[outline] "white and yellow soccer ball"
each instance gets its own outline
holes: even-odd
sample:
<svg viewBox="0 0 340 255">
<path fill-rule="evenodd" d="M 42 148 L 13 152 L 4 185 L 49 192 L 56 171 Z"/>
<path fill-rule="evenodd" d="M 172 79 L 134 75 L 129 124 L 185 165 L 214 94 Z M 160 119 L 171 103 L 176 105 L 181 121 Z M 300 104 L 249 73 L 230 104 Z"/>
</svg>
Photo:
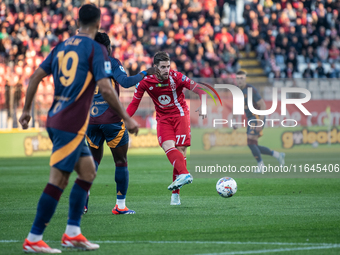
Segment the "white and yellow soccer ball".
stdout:
<svg viewBox="0 0 340 255">
<path fill-rule="evenodd" d="M 216 189 L 219 195 L 225 198 L 228 198 L 233 196 L 237 191 L 237 184 L 235 180 L 233 178 L 229 177 L 224 177 L 220 179 L 219 179 L 216 185 Z"/>
</svg>

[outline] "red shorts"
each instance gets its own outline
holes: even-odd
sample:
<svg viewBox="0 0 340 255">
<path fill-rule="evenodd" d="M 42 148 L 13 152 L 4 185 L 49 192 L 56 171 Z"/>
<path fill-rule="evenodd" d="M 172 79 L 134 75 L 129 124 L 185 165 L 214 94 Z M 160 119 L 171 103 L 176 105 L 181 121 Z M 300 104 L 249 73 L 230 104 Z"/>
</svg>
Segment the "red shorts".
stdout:
<svg viewBox="0 0 340 255">
<path fill-rule="evenodd" d="M 157 121 L 157 133 L 159 145 L 162 146 L 162 143 L 168 140 L 172 140 L 175 141 L 175 145 L 178 146 L 190 146 L 191 144 L 190 120 L 190 115 L 186 116 L 182 116 L 170 117 L 162 118 Z"/>
</svg>

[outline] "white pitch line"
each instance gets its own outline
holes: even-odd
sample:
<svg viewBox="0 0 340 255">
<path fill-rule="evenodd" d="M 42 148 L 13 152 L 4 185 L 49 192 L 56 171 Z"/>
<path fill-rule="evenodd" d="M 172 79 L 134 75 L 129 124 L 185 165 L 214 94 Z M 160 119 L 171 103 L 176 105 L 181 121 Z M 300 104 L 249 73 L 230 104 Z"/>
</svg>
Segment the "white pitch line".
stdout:
<svg viewBox="0 0 340 255">
<path fill-rule="evenodd" d="M 289 246 L 317 246 L 322 247 L 335 246 L 335 248 L 340 247 L 340 244 L 324 243 L 293 243 L 271 242 L 246 242 L 218 241 L 147 241 L 149 240 L 143 241 L 118 241 L 120 240 L 114 241 L 116 240 L 98 241 L 90 240 L 91 242 L 100 243 L 106 243 L 111 244 L 124 243 L 137 244 L 141 243 L 160 244 L 190 244 L 188 243 L 195 244 L 224 244 L 245 245 L 268 245 Z M 14 243 L 23 242 L 23 240 L 0 240 L 0 243 Z M 60 242 L 60 240 L 58 241 L 54 241 L 48 240 L 45 242 Z"/>
<path fill-rule="evenodd" d="M 229 252 L 217 253 L 197 254 L 198 255 L 232 255 L 251 254 L 262 254 L 267 253 L 282 252 L 295 251 L 310 250 L 329 249 L 336 248 L 340 248 L 340 245 L 339 245 L 335 244 L 337 245 L 321 246 L 302 247 L 290 248 L 284 248 L 274 249 L 254 250 L 243 251 Z"/>
</svg>

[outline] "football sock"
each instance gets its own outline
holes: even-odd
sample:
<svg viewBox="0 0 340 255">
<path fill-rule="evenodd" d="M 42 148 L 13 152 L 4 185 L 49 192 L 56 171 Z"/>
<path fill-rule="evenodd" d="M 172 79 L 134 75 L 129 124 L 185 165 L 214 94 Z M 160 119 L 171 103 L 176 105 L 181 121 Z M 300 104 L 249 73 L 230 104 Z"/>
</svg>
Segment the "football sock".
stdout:
<svg viewBox="0 0 340 255">
<path fill-rule="evenodd" d="M 259 151 L 260 149 L 261 154 L 273 156 L 273 151 L 266 147 L 258 145 Z"/>
<path fill-rule="evenodd" d="M 66 234 L 70 237 L 74 237 L 82 233 L 81 232 L 81 231 L 79 226 L 69 225 L 66 226 L 65 234 Z"/>
<path fill-rule="evenodd" d="M 174 168 L 173 171 L 173 181 L 175 181 L 178 176 L 178 172 L 176 168 Z M 178 190 L 174 190 L 173 189 L 172 194 L 178 194 L 180 193 L 180 189 L 176 189 Z M 187 166 L 187 164 L 186 157 L 184 157 L 185 162 L 185 166 Z"/>
<path fill-rule="evenodd" d="M 126 199 L 125 198 L 123 199 L 118 198 L 120 196 L 118 195 L 117 195 L 117 199 L 116 204 L 117 204 L 119 209 L 125 209 L 126 205 L 125 206 L 125 201 Z"/>
<path fill-rule="evenodd" d="M 279 159 L 280 155 L 280 153 L 276 151 L 273 151 L 273 152 L 272 156 L 276 158 L 277 159 Z"/>
<path fill-rule="evenodd" d="M 78 226 L 79 228 L 80 224 L 81 216 L 82 216 L 88 193 L 92 184 L 92 183 L 82 180 L 81 180 L 77 178 L 72 188 L 69 199 L 69 215 L 67 223 L 69 225 Z"/>
<path fill-rule="evenodd" d="M 52 217 L 54 213 L 58 203 L 61 195 L 62 195 L 63 190 L 56 186 L 49 183 L 48 183 L 45 188 L 42 194 L 38 203 L 36 216 L 30 232 L 30 233 L 35 235 L 34 238 L 36 238 L 41 235 L 41 238 L 45 228 L 49 222 Z M 27 240 L 31 241 L 30 239 Z M 30 237 L 33 238 L 33 236 Z"/>
<path fill-rule="evenodd" d="M 264 164 L 262 160 L 259 162 L 258 163 L 258 170 L 262 172 L 263 171 L 262 167 L 263 169 Z"/>
<path fill-rule="evenodd" d="M 173 181 L 175 181 L 178 176 L 178 173 L 176 168 L 174 166 L 173 173 Z M 174 190 L 173 189 L 172 194 L 177 194 L 175 193 L 179 194 L 180 190 L 181 189 L 176 189 L 178 190 Z"/>
<path fill-rule="evenodd" d="M 257 162 L 261 162 L 262 161 L 260 149 L 258 147 L 257 142 L 256 140 L 248 139 L 247 142 L 248 142 L 248 146 L 250 149 L 253 155 L 257 161 Z"/>
<path fill-rule="evenodd" d="M 125 207 L 125 200 L 127 192 L 129 181 L 129 173 L 127 165 L 127 162 L 123 163 L 118 163 L 116 164 L 115 177 L 116 186 L 117 196 L 117 204 L 119 209 L 124 209 Z"/>
<path fill-rule="evenodd" d="M 43 235 L 37 235 L 30 233 L 29 233 L 27 237 L 28 241 L 33 242 L 37 242 L 41 240 L 42 240 Z"/>
<path fill-rule="evenodd" d="M 187 169 L 186 169 L 184 157 L 182 153 L 177 149 L 173 147 L 172 147 L 165 152 L 170 162 L 173 166 L 173 167 L 177 169 L 178 175 L 183 174 L 187 174 L 189 173 Z"/>
</svg>

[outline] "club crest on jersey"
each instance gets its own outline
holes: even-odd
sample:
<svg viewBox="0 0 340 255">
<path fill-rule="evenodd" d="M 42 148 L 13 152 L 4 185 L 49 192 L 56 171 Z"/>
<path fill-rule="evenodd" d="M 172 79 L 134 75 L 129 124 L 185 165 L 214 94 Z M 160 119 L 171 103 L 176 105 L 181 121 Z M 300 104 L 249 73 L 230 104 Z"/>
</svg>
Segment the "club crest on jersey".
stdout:
<svg viewBox="0 0 340 255">
<path fill-rule="evenodd" d="M 158 99 L 159 103 L 163 105 L 167 105 L 171 102 L 171 98 L 169 96 L 165 95 L 162 95 L 158 97 Z"/>
<path fill-rule="evenodd" d="M 152 85 L 150 88 L 149 86 L 149 90 L 152 90 L 153 89 Z"/>
<path fill-rule="evenodd" d="M 172 91 L 175 91 L 176 89 L 176 85 L 172 77 L 170 75 L 169 79 L 170 77 L 170 84 Z"/>
</svg>

